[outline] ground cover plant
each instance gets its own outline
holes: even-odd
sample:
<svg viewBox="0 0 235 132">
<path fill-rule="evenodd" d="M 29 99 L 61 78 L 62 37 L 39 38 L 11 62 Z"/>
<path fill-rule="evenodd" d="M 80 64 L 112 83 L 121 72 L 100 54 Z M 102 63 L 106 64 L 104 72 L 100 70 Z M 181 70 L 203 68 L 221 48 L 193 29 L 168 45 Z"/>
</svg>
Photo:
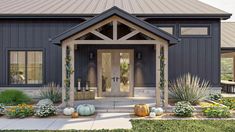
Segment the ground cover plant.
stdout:
<svg viewBox="0 0 235 132">
<path fill-rule="evenodd" d="M 222 97 L 223 96 L 219 93 L 215 94 L 209 94 L 209 99 L 213 101 L 220 100 Z"/>
<path fill-rule="evenodd" d="M 193 76 L 189 74 L 187 74 L 180 77 L 175 80 L 170 82 L 170 85 L 169 90 L 173 99 L 177 100 L 178 101 L 185 101 L 189 102 L 194 105 L 195 104 L 197 104 L 207 96 L 208 86 L 209 88 L 209 82 L 204 80 L 202 80 L 196 76 Z"/>
<path fill-rule="evenodd" d="M 56 110 L 57 110 L 55 106 L 47 104 L 45 105 L 43 105 L 39 106 L 39 107 L 36 112 L 35 115 L 36 116 L 41 117 L 45 117 L 52 116 L 56 115 Z"/>
<path fill-rule="evenodd" d="M 11 108 L 7 108 L 5 112 L 6 116 L 10 118 L 23 118 L 34 115 L 34 109 L 32 105 L 22 104 L 18 104 L 20 105 L 9 107 Z"/>
<path fill-rule="evenodd" d="M 196 109 L 188 102 L 183 101 L 181 102 L 177 102 L 175 105 L 175 109 L 174 107 L 173 111 L 176 116 L 185 117 L 191 117 L 193 113 L 193 111 Z"/>
<path fill-rule="evenodd" d="M 228 109 L 235 110 L 235 98 L 223 98 L 218 102 L 220 103 L 228 107 L 230 108 Z"/>
<path fill-rule="evenodd" d="M 8 89 L 10 90 L 5 90 L 0 93 L 0 103 L 3 103 L 5 105 L 17 105 L 23 103 L 30 103 L 32 101 L 31 98 L 22 91 L 14 89 Z"/>
<path fill-rule="evenodd" d="M 231 114 L 229 108 L 226 106 L 222 106 L 219 104 L 214 104 L 214 105 L 210 107 L 204 108 L 203 113 L 206 117 L 213 118 L 227 118 L 231 116 Z"/>
</svg>

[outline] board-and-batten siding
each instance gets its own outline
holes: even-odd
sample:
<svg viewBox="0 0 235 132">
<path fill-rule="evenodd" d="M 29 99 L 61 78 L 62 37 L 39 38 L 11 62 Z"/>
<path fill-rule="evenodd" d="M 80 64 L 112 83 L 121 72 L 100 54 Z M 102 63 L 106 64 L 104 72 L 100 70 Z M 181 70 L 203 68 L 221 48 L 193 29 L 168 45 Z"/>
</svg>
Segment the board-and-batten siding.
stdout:
<svg viewBox="0 0 235 132">
<path fill-rule="evenodd" d="M 49 82 L 57 82 L 57 83 L 61 82 L 61 47 L 54 45 L 49 42 L 49 38 L 51 38 L 72 27 L 80 23 L 82 20 L 65 20 L 61 21 L 57 20 L 50 20 L 27 20 L 23 21 L 17 20 L 0 20 L 0 64 L 1 62 L 0 69 L 0 86 L 7 86 L 8 84 L 7 74 L 8 70 L 8 64 L 7 56 L 8 58 L 7 51 L 10 50 L 43 50 L 44 54 L 44 78 L 45 84 Z"/>
<path fill-rule="evenodd" d="M 157 25 L 164 26 L 162 25 L 171 26 L 175 26 L 175 36 L 181 38 L 181 43 L 173 46 L 169 48 L 169 79 L 174 79 L 185 73 L 191 73 L 198 76 L 203 79 L 210 81 L 211 85 L 215 87 L 219 87 L 220 85 L 220 29 L 220 20 L 186 20 L 182 21 L 178 20 L 148 20 L 148 22 L 152 23 L 157 26 Z M 209 37 L 183 37 L 179 35 L 179 28 L 184 25 L 193 26 L 197 25 L 206 26 L 210 25 L 210 31 L 211 33 Z"/>
<path fill-rule="evenodd" d="M 0 20 L 0 86 L 7 86 L 7 61 L 7 49 L 44 49 L 44 77 L 45 83 L 54 82 L 61 83 L 61 47 L 54 45 L 49 42 L 49 38 L 53 37 L 59 34 L 67 29 L 76 25 L 82 21 L 75 19 L 64 19 L 56 20 L 42 19 L 44 20 L 36 19 L 29 19 L 25 20 Z M 180 24 L 200 24 L 211 25 L 211 37 L 181 37 L 181 43 L 176 45 L 169 48 L 169 78 L 174 79 L 185 73 L 189 72 L 197 75 L 200 77 L 210 81 L 213 86 L 219 86 L 220 78 L 220 20 L 184 20 L 180 19 L 176 20 L 170 20 L 156 19 L 154 20 L 147 20 L 151 23 L 158 25 L 174 25 L 176 29 L 175 33 L 178 38 L 179 36 L 178 32 Z M 151 71 L 153 65 L 145 70 L 144 73 L 154 73 L 154 71 Z M 150 79 L 146 81 L 146 84 L 153 84 L 156 82 L 150 82 L 155 79 Z M 143 63 L 148 60 L 144 60 L 145 57 L 143 55 Z"/>
</svg>

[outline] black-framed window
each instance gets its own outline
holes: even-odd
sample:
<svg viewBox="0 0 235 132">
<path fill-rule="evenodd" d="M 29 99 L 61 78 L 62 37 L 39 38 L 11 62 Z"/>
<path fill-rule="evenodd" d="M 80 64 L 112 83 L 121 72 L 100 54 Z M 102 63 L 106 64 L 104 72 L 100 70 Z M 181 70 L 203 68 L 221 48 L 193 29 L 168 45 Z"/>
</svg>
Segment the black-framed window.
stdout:
<svg viewBox="0 0 235 132">
<path fill-rule="evenodd" d="M 43 82 L 43 52 L 41 51 L 9 51 L 9 83 L 12 84 L 42 84 Z"/>
<path fill-rule="evenodd" d="M 159 26 L 160 29 L 172 35 L 174 35 L 174 27 L 170 26 Z"/>
<path fill-rule="evenodd" d="M 183 36 L 209 36 L 210 32 L 210 30 L 209 26 L 181 26 L 180 29 L 180 35 Z"/>
</svg>

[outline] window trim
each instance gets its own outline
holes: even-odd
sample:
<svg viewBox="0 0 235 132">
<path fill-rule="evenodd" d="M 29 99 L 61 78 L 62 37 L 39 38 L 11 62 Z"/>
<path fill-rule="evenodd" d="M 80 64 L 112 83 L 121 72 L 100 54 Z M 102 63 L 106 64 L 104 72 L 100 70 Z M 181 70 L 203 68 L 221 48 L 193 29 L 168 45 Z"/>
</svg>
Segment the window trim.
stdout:
<svg viewBox="0 0 235 132">
<path fill-rule="evenodd" d="M 176 25 L 174 24 L 153 24 L 160 29 L 162 26 L 163 28 L 166 27 L 166 28 L 169 27 L 173 28 L 173 34 L 169 34 L 175 36 L 176 36 L 176 30 L 177 32 L 176 28 Z"/>
<path fill-rule="evenodd" d="M 211 37 L 212 36 L 211 33 L 212 33 L 211 30 L 211 24 L 180 24 L 179 27 L 179 37 Z M 208 34 L 206 35 L 182 35 L 181 33 L 181 29 L 184 28 L 198 28 L 196 27 L 201 28 L 207 28 L 208 30 Z"/>
<path fill-rule="evenodd" d="M 7 76 L 7 82 L 8 86 L 13 87 L 40 87 L 44 85 L 45 85 L 45 77 L 46 79 L 45 72 L 45 68 L 46 62 L 44 61 L 46 56 L 45 55 L 45 49 L 43 48 L 29 48 L 31 49 L 23 48 L 8 48 L 6 49 L 7 51 L 6 59 L 7 63 L 7 73 L 6 78 Z M 10 52 L 15 52 L 13 51 L 17 52 L 20 51 L 24 51 L 26 54 L 25 58 L 26 66 L 26 84 L 11 84 L 10 81 Z M 26 53 L 31 51 L 38 51 L 42 52 L 42 83 L 38 84 L 27 84 L 27 57 L 28 59 L 27 54 L 29 53 Z"/>
</svg>

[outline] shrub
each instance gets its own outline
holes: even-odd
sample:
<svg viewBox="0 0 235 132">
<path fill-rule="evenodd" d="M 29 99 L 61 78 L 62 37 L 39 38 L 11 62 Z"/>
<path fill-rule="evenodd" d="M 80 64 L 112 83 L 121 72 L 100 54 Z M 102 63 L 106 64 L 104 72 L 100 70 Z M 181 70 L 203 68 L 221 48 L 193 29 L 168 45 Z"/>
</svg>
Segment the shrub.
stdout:
<svg viewBox="0 0 235 132">
<path fill-rule="evenodd" d="M 229 109 L 234 110 L 235 110 L 235 99 L 231 98 L 224 98 L 220 100 L 220 103 L 228 107 Z"/>
<path fill-rule="evenodd" d="M 8 89 L 10 90 L 5 90 L 0 93 L 0 103 L 3 103 L 5 105 L 17 105 L 23 103 L 29 103 L 31 102 L 31 98 L 22 91 L 14 89 Z"/>
<path fill-rule="evenodd" d="M 216 94 L 209 94 L 209 99 L 214 101 L 218 100 L 222 98 L 222 95 L 218 93 Z"/>
<path fill-rule="evenodd" d="M 7 108 L 6 111 L 5 110 L 7 116 L 11 118 L 24 118 L 30 116 L 32 116 L 34 113 L 34 107 L 33 109 L 32 105 L 22 104 L 18 104 L 20 105 L 9 107 L 11 108 Z"/>
<path fill-rule="evenodd" d="M 3 115 L 4 114 L 5 106 L 2 104 L 0 104 L 0 115 Z"/>
<path fill-rule="evenodd" d="M 225 118 L 230 117 L 231 114 L 228 107 L 224 106 L 221 106 L 220 104 L 216 104 L 211 107 L 205 108 L 203 111 L 204 115 L 210 118 Z"/>
<path fill-rule="evenodd" d="M 56 115 L 56 110 L 57 110 L 55 106 L 51 105 L 43 105 L 39 106 L 39 107 L 37 111 L 36 110 L 35 116 L 42 117 L 46 117 Z"/>
<path fill-rule="evenodd" d="M 173 113 L 174 112 L 176 116 L 185 117 L 191 117 L 193 113 L 193 112 L 195 109 L 189 102 L 181 101 L 183 102 L 178 102 L 175 104 L 175 108 L 173 109 Z"/>
<path fill-rule="evenodd" d="M 57 103 L 61 101 L 62 99 L 62 92 L 60 87 L 54 83 L 49 83 L 49 84 L 40 90 L 40 98 L 43 99 L 49 99 L 53 101 L 53 103 Z"/>
<path fill-rule="evenodd" d="M 207 96 L 208 89 L 209 83 L 209 82 L 202 80 L 196 76 L 192 76 L 189 74 L 187 74 L 179 78 L 172 82 L 170 82 L 170 86 L 169 91 L 170 91 L 173 98 L 179 101 L 186 101 L 191 103 L 192 104 L 196 104 L 201 100 Z"/>
</svg>

